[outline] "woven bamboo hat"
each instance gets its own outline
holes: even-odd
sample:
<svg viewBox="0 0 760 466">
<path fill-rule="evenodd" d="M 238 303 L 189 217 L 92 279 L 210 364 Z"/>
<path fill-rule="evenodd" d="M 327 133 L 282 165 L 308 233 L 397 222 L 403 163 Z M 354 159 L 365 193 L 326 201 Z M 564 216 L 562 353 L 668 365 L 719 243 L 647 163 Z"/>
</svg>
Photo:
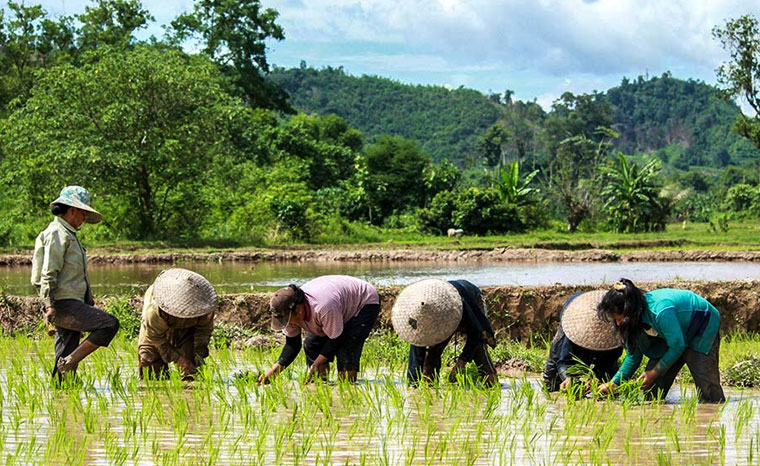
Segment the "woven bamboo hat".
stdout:
<svg viewBox="0 0 760 466">
<path fill-rule="evenodd" d="M 172 316 L 180 318 L 195 318 L 211 313 L 217 308 L 218 298 L 213 287 L 209 281 L 199 274 L 185 269 L 173 268 L 162 271 L 156 279 L 153 286 L 153 298 L 160 309 Z"/>
<path fill-rule="evenodd" d="M 580 294 L 568 304 L 561 318 L 561 325 L 566 336 L 575 344 L 589 350 L 598 351 L 605 351 L 620 348 L 623 344 L 613 323 L 604 321 L 598 318 L 596 308 L 608 290 L 596 290 Z"/>
<path fill-rule="evenodd" d="M 392 324 L 401 339 L 415 346 L 431 346 L 439 343 L 450 337 L 456 330 L 461 321 L 463 310 L 462 300 L 456 288 L 448 282 L 437 279 L 426 279 L 410 285 L 403 289 L 396 299 L 392 311 Z"/>
</svg>

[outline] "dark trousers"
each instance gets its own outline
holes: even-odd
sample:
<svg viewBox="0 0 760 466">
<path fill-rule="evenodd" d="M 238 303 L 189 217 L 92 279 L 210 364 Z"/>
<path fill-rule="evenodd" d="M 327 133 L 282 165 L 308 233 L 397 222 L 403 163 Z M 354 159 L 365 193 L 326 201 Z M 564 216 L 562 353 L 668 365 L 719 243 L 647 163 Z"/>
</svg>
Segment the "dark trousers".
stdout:
<svg viewBox="0 0 760 466">
<path fill-rule="evenodd" d="M 407 371 L 407 379 L 410 384 L 416 385 L 423 376 L 427 378 L 431 381 L 438 378 L 442 364 L 442 354 L 445 348 L 451 339 L 450 337 L 439 344 L 430 347 L 410 346 Z M 484 377 L 489 375 L 496 374 L 496 369 L 490 357 L 486 343 L 481 343 L 476 346 L 473 356 L 473 360 L 476 364 L 480 376 Z"/>
<path fill-rule="evenodd" d="M 88 305 L 82 301 L 71 299 L 53 301 L 55 316 L 52 323 L 56 326 L 55 347 L 55 361 L 53 369 L 53 376 L 59 376 L 57 368 L 58 360 L 72 353 L 79 345 L 83 332 L 90 332 L 87 340 L 98 346 L 108 346 L 119 329 L 119 322 L 117 318 L 96 307 Z"/>
<path fill-rule="evenodd" d="M 649 393 L 650 397 L 665 397 L 669 391 L 677 375 L 685 363 L 689 369 L 696 386 L 698 397 L 701 402 L 716 403 L 725 402 L 725 397 L 720 382 L 719 360 L 720 334 L 717 334 L 708 355 L 687 348 L 679 359 L 663 374 L 659 375 Z M 652 370 L 657 364 L 660 359 L 650 359 L 645 370 Z"/>
<path fill-rule="evenodd" d="M 360 367 L 360 360 L 364 344 L 379 316 L 380 304 L 368 304 L 362 308 L 358 314 L 345 323 L 343 332 L 339 338 L 340 342 L 336 354 L 338 372 L 353 371 L 359 372 Z M 306 358 L 307 366 L 311 366 L 329 340 L 327 336 L 318 336 L 307 332 L 303 347 Z"/>
</svg>

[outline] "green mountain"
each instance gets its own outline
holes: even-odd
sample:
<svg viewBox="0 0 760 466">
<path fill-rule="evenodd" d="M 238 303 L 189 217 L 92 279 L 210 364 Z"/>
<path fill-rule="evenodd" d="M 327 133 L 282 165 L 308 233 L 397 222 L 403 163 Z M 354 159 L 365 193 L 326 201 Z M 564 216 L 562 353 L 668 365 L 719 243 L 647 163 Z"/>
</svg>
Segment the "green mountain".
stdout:
<svg viewBox="0 0 760 466">
<path fill-rule="evenodd" d="M 751 144 L 731 130 L 734 121 L 740 110 L 736 104 L 718 97 L 716 88 L 700 81 L 677 79 L 666 73 L 661 76 L 648 79 L 640 77 L 635 80 L 624 78 L 619 86 L 610 89 L 606 92 L 607 100 L 613 108 L 614 127 L 621 137 L 616 142 L 617 148 L 625 153 L 657 153 L 670 165 L 683 169 L 693 166 L 723 167 L 729 164 L 741 165 L 756 162 L 760 154 Z"/>
<path fill-rule="evenodd" d="M 401 136 L 418 141 L 424 151 L 437 160 L 445 158 L 454 161 L 463 161 L 468 154 L 475 154 L 478 139 L 502 114 L 501 108 L 478 91 L 463 88 L 451 89 L 440 86 L 406 85 L 390 79 L 374 76 L 355 77 L 345 73 L 342 68 L 328 67 L 320 70 L 304 66 L 291 69 L 275 68 L 271 75 L 272 80 L 284 88 L 290 95 L 290 104 L 301 112 L 321 114 L 336 114 L 347 120 L 350 124 L 370 136 L 386 134 Z"/>
<path fill-rule="evenodd" d="M 541 140 L 542 115 L 528 116 L 537 112 L 515 112 L 516 108 L 530 109 L 524 105 L 516 107 L 509 96 L 486 95 L 471 89 L 450 89 L 440 86 L 409 85 L 378 76 L 350 76 L 341 68 L 316 69 L 304 65 L 293 69 L 276 68 L 270 77 L 290 94 L 290 102 L 296 109 L 309 113 L 339 115 L 371 138 L 384 133 L 416 140 L 427 153 L 437 160 L 445 158 L 459 164 L 483 159 L 478 145 L 487 129 L 498 122 L 503 126 L 517 127 L 521 118 L 534 129 L 533 154 L 552 153 L 550 142 Z M 722 167 L 730 164 L 741 165 L 756 163 L 760 158 L 758 150 L 731 130 L 733 122 L 740 110 L 736 104 L 719 98 L 716 88 L 700 81 L 677 79 L 667 73 L 653 78 L 622 79 L 621 84 L 602 94 L 608 103 L 613 128 L 621 134 L 614 147 L 628 154 L 656 154 L 669 166 L 685 170 L 693 166 Z M 567 111 L 554 109 L 545 114 L 550 117 L 557 111 Z"/>
</svg>

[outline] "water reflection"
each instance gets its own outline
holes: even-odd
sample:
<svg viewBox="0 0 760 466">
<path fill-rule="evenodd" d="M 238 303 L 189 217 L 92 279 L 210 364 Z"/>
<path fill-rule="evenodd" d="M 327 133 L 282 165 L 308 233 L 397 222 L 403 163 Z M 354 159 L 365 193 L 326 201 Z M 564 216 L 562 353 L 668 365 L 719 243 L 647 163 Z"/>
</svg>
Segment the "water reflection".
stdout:
<svg viewBox="0 0 760 466">
<path fill-rule="evenodd" d="M 397 262 L 310 262 L 306 263 L 193 263 L 180 265 L 205 275 L 221 293 L 235 293 L 275 289 L 293 282 L 302 282 L 323 274 L 345 274 L 359 277 L 379 285 L 402 285 L 424 278 L 467 279 L 481 286 L 510 285 L 547 285 L 557 283 L 574 285 L 611 283 L 624 276 L 636 281 L 651 281 L 681 279 L 688 280 L 731 280 L 760 279 L 760 264 L 752 263 L 705 262 L 661 263 L 634 262 L 608 263 L 483 263 Z M 90 279 L 96 295 L 117 294 L 138 294 L 144 291 L 166 265 L 142 264 L 90 266 Z M 30 269 L 26 267 L 0 268 L 0 286 L 6 293 L 20 295 L 34 295 L 34 290 L 29 281 Z"/>
</svg>

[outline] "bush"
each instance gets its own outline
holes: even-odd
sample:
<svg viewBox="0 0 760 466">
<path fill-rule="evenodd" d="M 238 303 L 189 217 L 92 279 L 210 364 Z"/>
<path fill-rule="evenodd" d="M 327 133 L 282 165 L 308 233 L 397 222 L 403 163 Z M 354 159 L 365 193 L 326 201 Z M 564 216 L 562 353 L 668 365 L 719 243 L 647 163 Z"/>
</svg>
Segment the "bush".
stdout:
<svg viewBox="0 0 760 466">
<path fill-rule="evenodd" d="M 735 364 L 726 370 L 723 375 L 723 380 L 726 385 L 742 387 L 760 387 L 760 357 L 751 357 Z"/>
<path fill-rule="evenodd" d="M 141 323 L 141 315 L 132 305 L 127 298 L 114 298 L 105 303 L 104 310 L 117 318 L 120 324 L 120 332 L 126 338 L 133 339 L 138 337 Z"/>
<path fill-rule="evenodd" d="M 495 189 L 466 188 L 453 191 L 445 191 L 437 194 L 431 203 L 430 208 L 420 209 L 420 222 L 423 230 L 436 234 L 443 234 L 450 228 L 461 228 L 468 234 L 484 235 L 490 233 L 501 233 L 521 231 L 525 228 L 520 216 L 517 206 L 503 203 Z"/>
<path fill-rule="evenodd" d="M 749 211 L 760 206 L 760 191 L 758 187 L 747 184 L 740 183 L 730 187 L 726 193 L 724 204 L 725 209 L 737 213 L 741 213 Z"/>
</svg>

